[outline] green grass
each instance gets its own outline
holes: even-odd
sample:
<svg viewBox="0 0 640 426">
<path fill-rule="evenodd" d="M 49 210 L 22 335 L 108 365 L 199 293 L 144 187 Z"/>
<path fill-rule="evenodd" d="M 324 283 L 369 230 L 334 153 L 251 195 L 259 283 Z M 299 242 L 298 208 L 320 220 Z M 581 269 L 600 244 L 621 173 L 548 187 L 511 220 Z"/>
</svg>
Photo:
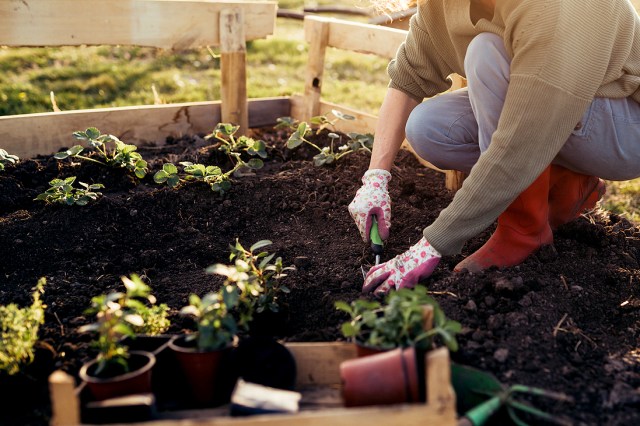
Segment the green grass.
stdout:
<svg viewBox="0 0 640 426">
<path fill-rule="evenodd" d="M 52 111 L 51 91 L 59 108 L 65 110 L 195 101 L 216 100 L 220 98 L 220 65 L 216 53 L 205 48 L 175 52 L 148 48 L 99 46 L 95 47 L 30 48 L 0 48 L 0 115 L 10 115 Z M 247 45 L 248 77 L 248 97 L 253 98 L 290 95 L 303 92 L 307 47 L 303 37 L 302 21 L 278 18 L 275 35 L 265 40 L 252 41 Z M 345 105 L 376 114 L 385 92 L 388 81 L 386 72 L 387 60 L 371 56 L 328 49 L 326 60 L 322 94 L 325 100 Z M 608 182 L 606 195 L 603 204 L 606 209 L 623 215 L 636 222 L 640 221 L 640 179 L 627 182 Z M 303 6 L 334 5 L 335 0 L 319 0 L 315 2 L 300 0 L 279 1 L 279 8 L 300 10 Z M 350 0 L 339 4 L 360 7 L 368 6 L 365 0 Z"/>
</svg>

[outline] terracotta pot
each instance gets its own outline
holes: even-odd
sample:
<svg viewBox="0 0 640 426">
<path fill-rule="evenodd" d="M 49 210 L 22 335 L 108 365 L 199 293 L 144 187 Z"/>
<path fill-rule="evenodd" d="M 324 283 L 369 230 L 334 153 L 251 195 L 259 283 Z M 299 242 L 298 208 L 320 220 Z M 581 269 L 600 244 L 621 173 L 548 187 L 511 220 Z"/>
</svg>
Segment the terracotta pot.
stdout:
<svg viewBox="0 0 640 426">
<path fill-rule="evenodd" d="M 211 351 L 199 351 L 193 342 L 186 342 L 186 336 L 179 336 L 169 342 L 169 348 L 173 351 L 175 358 L 183 373 L 190 390 L 191 397 L 188 401 L 196 406 L 212 406 L 219 405 L 229 402 L 231 393 L 233 389 L 232 372 L 223 367 L 228 364 L 228 357 L 233 348 L 231 344 L 223 349 Z"/>
<path fill-rule="evenodd" d="M 383 349 L 378 347 L 368 346 L 364 344 L 357 342 L 355 344 L 357 357 L 363 357 L 378 354 L 389 351 L 392 349 Z"/>
<path fill-rule="evenodd" d="M 416 402 L 421 401 L 420 390 L 420 369 L 418 365 L 415 348 L 400 348 L 376 354 L 344 361 L 340 366 L 340 371 L 342 382 L 342 392 L 345 406 L 349 407 L 375 405 L 385 405 Z"/>
<path fill-rule="evenodd" d="M 94 360 L 83 365 L 79 373 L 80 378 L 85 382 L 92 397 L 96 400 L 102 400 L 132 394 L 152 392 L 152 369 L 156 362 L 155 356 L 151 353 L 143 351 L 130 351 L 130 355 L 128 362 L 130 370 L 124 374 L 95 376 L 95 371 L 98 365 L 98 361 Z"/>
</svg>

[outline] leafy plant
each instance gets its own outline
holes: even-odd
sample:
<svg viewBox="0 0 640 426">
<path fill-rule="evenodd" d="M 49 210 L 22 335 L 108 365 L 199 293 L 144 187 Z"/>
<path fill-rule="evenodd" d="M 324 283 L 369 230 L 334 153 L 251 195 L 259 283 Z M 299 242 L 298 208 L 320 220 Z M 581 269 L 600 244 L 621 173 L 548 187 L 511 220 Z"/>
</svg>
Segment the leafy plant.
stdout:
<svg viewBox="0 0 640 426">
<path fill-rule="evenodd" d="M 270 254 L 265 251 L 258 252 L 258 250 L 271 244 L 270 240 L 262 240 L 255 243 L 247 251 L 237 239 L 235 245 L 230 246 L 231 251 L 230 260 L 234 261 L 233 265 L 215 264 L 206 269 L 208 273 L 218 274 L 226 277 L 225 286 L 239 289 L 239 303 L 237 309 L 240 325 L 245 326 L 252 320 L 254 312 L 261 313 L 267 310 L 277 313 L 280 309 L 279 298 L 280 293 L 289 293 L 289 288 L 281 284 L 280 280 L 286 276 L 286 271 L 295 269 L 291 266 L 283 267 L 282 258 L 278 257 L 274 260 L 275 254 Z"/>
<path fill-rule="evenodd" d="M 46 278 L 40 278 L 32 294 L 33 303 L 29 306 L 22 309 L 13 303 L 5 306 L 0 305 L 0 371 L 6 371 L 10 376 L 19 372 L 22 366 L 31 363 L 34 358 L 34 346 L 38 339 L 39 326 L 44 323 L 44 305 L 41 299 L 46 282 Z"/>
<path fill-rule="evenodd" d="M 317 116 L 311 118 L 311 123 L 303 122 L 299 123 L 287 141 L 287 148 L 294 149 L 305 143 L 316 149 L 319 153 L 314 156 L 314 165 L 319 166 L 332 163 L 347 155 L 360 150 L 364 150 L 370 152 L 373 144 L 373 136 L 370 134 L 361 134 L 354 132 L 348 134 L 349 141 L 342 144 L 342 136 L 334 131 L 329 132 L 327 135 L 331 140 L 330 145 L 325 147 L 320 147 L 307 138 L 309 134 L 313 133 L 318 134 L 323 130 L 329 128 L 335 129 L 335 123 L 339 120 L 353 120 L 356 118 L 336 110 L 332 110 L 332 114 L 337 118 L 333 120 L 329 120 L 326 116 Z M 295 121 L 288 117 L 279 119 L 278 125 L 282 128 L 288 127 L 293 129 Z"/>
<path fill-rule="evenodd" d="M 267 158 L 266 146 L 264 141 L 251 138 L 243 135 L 236 138 L 235 134 L 240 127 L 227 123 L 219 123 L 211 134 L 205 136 L 205 139 L 215 139 L 219 141 L 220 145 L 218 149 L 228 155 L 239 154 L 245 152 L 251 156 L 261 158 L 252 158 L 246 164 L 249 168 L 258 169 L 264 165 L 262 159 Z"/>
<path fill-rule="evenodd" d="M 180 162 L 183 167 L 183 173 L 181 177 L 177 167 L 171 163 L 165 163 L 162 169 L 154 174 L 154 181 L 159 184 L 166 184 L 172 188 L 177 188 L 183 183 L 190 181 L 200 181 L 209 185 L 214 192 L 223 193 L 231 188 L 231 176 L 242 167 L 245 163 L 238 162 L 232 170 L 223 173 L 219 166 L 196 164 L 189 162 Z"/>
<path fill-rule="evenodd" d="M 207 294 L 201 298 L 195 294 L 191 294 L 189 298 L 189 305 L 184 307 L 180 311 L 180 315 L 190 316 L 195 319 L 197 326 L 197 332 L 190 335 L 186 338 L 189 340 L 197 339 L 197 346 L 200 351 L 209 351 L 221 349 L 225 347 L 233 341 L 238 329 L 238 324 L 231 311 L 237 304 L 239 300 L 239 293 L 237 289 L 226 286 L 218 292 L 212 292 Z"/>
<path fill-rule="evenodd" d="M 95 127 L 91 127 L 83 131 L 77 131 L 73 133 L 74 138 L 87 143 L 90 148 L 94 149 L 103 160 L 100 160 L 80 154 L 85 150 L 81 145 L 76 145 L 65 151 L 58 152 L 53 156 L 57 159 L 64 159 L 70 157 L 90 161 L 106 166 L 117 168 L 125 168 L 137 177 L 141 179 L 145 177 L 148 171 L 147 163 L 137 151 L 136 145 L 126 144 L 113 135 L 103 134 Z M 108 148 L 107 144 L 113 144 L 112 148 Z"/>
<path fill-rule="evenodd" d="M 103 194 L 95 190 L 105 187 L 101 184 L 88 184 L 81 182 L 78 183 L 83 188 L 74 188 L 73 185 L 76 179 L 75 175 L 64 179 L 55 179 L 49 182 L 50 188 L 40 194 L 34 199 L 46 202 L 48 204 L 57 204 L 76 205 L 83 206 L 96 199 Z"/>
<path fill-rule="evenodd" d="M 384 303 L 360 299 L 354 301 L 349 304 L 341 300 L 335 303 L 336 308 L 349 314 L 350 320 L 344 323 L 341 328 L 344 336 L 366 346 L 378 347 L 384 349 L 413 346 L 424 348 L 428 348 L 432 345 L 434 336 L 439 336 L 450 350 L 456 351 L 458 346 L 455 336 L 461 329 L 460 323 L 447 318 L 435 300 L 427 294 L 427 289 L 423 286 L 417 286 L 413 289 L 402 289 L 389 293 L 386 297 Z M 429 330 L 424 330 L 424 309 L 426 305 L 433 307 L 433 328 Z"/>
<path fill-rule="evenodd" d="M 6 150 L 0 148 L 0 171 L 4 170 L 6 165 L 13 164 L 17 163 L 19 161 L 19 157 L 14 155 L 9 154 Z"/>
<path fill-rule="evenodd" d="M 114 291 L 104 295 L 93 297 L 91 301 L 91 307 L 85 311 L 86 314 L 95 315 L 97 322 L 80 327 L 79 332 L 94 332 L 98 334 L 97 340 L 93 343 L 99 352 L 97 356 L 98 366 L 95 372 L 96 376 L 112 368 L 121 370 L 125 372 L 129 370 L 127 359 L 129 355 L 128 348 L 121 343 L 122 337 L 134 337 L 137 330 L 144 330 L 145 324 L 144 315 L 148 317 L 151 310 L 144 305 L 143 300 L 153 305 L 156 301 L 154 296 L 150 294 L 150 287 L 143 282 L 138 275 L 133 274 L 130 278 L 120 277 L 125 287 L 125 292 Z M 159 320 L 157 316 L 153 321 L 164 324 L 164 320 Z M 152 327 L 157 328 L 157 324 Z"/>
</svg>

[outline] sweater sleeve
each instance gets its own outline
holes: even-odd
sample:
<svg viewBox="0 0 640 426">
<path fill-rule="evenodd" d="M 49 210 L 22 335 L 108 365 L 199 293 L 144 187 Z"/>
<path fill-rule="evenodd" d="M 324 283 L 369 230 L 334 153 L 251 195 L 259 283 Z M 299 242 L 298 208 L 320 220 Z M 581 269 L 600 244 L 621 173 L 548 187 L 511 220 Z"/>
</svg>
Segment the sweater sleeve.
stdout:
<svg viewBox="0 0 640 426">
<path fill-rule="evenodd" d="M 618 37 L 624 37 L 616 29 L 620 20 L 619 11 L 614 5 L 604 6 L 604 2 L 585 2 L 581 0 L 524 0 L 516 10 L 512 10 L 506 22 L 505 40 L 513 55 L 509 87 L 497 129 L 486 152 L 482 155 L 451 203 L 424 232 L 424 236 L 443 255 L 459 253 L 465 242 L 491 225 L 516 197 L 533 182 L 555 157 L 590 104 L 610 64 L 610 58 Z"/>
<path fill-rule="evenodd" d="M 432 37 L 427 30 L 423 17 L 423 12 L 419 6 L 418 11 L 410 20 L 410 29 L 404 43 L 400 46 L 394 59 L 389 63 L 387 71 L 391 79 L 389 87 L 400 90 L 418 102 L 422 102 L 424 98 L 434 96 L 447 90 L 451 84 L 446 79 L 453 72 L 440 55 Z"/>
</svg>

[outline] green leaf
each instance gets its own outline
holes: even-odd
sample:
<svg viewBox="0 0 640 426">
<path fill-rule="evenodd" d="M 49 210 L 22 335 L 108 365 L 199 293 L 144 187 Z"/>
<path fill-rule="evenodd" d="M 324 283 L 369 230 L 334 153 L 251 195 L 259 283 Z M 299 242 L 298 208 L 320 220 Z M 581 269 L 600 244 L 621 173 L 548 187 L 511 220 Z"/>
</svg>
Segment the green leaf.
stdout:
<svg viewBox="0 0 640 426">
<path fill-rule="evenodd" d="M 251 246 L 249 251 L 254 252 L 260 249 L 269 245 L 273 244 L 272 241 L 268 240 L 261 240 L 255 243 Z"/>
<path fill-rule="evenodd" d="M 247 164 L 251 169 L 258 169 L 262 168 L 264 164 L 262 160 L 261 159 L 253 158 L 248 161 Z"/>
<path fill-rule="evenodd" d="M 338 110 L 334 109 L 332 109 L 331 113 L 340 119 L 344 120 L 348 120 L 351 121 L 356 119 L 356 117 L 342 112 Z"/>
</svg>

